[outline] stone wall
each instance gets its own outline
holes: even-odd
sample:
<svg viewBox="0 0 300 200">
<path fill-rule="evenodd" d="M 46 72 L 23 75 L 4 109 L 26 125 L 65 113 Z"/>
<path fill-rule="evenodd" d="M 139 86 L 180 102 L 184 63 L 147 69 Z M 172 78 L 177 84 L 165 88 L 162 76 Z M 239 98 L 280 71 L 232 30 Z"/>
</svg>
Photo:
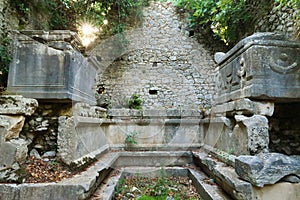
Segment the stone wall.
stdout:
<svg viewBox="0 0 300 200">
<path fill-rule="evenodd" d="M 27 117 L 21 134 L 24 137 L 29 139 L 33 142 L 28 146 L 30 153 L 34 149 L 41 155 L 47 152 L 52 151 L 57 152 L 57 145 L 58 123 L 58 119 L 60 115 L 68 116 L 72 116 L 72 105 L 63 103 L 51 103 L 39 102 L 39 106 L 31 117 Z"/>
<path fill-rule="evenodd" d="M 177 14 L 175 9 L 170 2 L 152 2 L 150 6 L 144 9 L 144 21 L 140 27 L 126 32 L 126 38 L 130 42 L 126 50 L 119 55 L 114 55 L 116 59 L 104 66 L 99 74 L 99 80 L 98 85 L 102 87 L 101 91 L 111 99 L 111 103 L 114 108 L 128 107 L 127 101 L 133 93 L 140 94 L 144 103 L 143 108 L 167 109 L 170 108 L 182 108 L 187 109 L 211 106 L 214 83 L 213 78 L 214 63 L 210 54 L 189 32 L 186 28 L 187 24 L 183 22 Z M 101 63 L 105 62 L 104 52 L 106 48 L 104 41 L 89 54 L 103 58 Z"/>
<path fill-rule="evenodd" d="M 47 16 L 47 11 L 40 9 L 42 4 L 44 4 L 44 0 L 34 0 L 29 2 L 29 6 L 30 12 L 23 14 L 17 12 L 16 8 L 11 7 L 10 0 L 0 0 L 0 25 L 1 23 L 0 32 L 0 36 L 3 37 L 7 36 L 9 30 L 14 30 L 27 29 L 31 30 L 44 29 L 48 30 L 49 29 L 49 25 L 48 20 L 49 20 L 49 16 Z"/>
<path fill-rule="evenodd" d="M 270 120 L 270 143 L 269 147 L 271 152 L 277 152 L 289 155 L 300 155 L 300 126 L 299 122 L 300 118 L 300 103 L 299 102 L 295 103 L 281 103 L 275 104 L 275 110 L 274 114 Z"/>
<path fill-rule="evenodd" d="M 299 38 L 299 34 L 298 36 L 296 25 L 297 27 L 296 17 L 298 13 L 298 10 L 296 10 L 290 7 L 282 7 L 278 8 L 276 4 L 274 4 L 272 9 L 264 16 L 259 20 L 255 27 L 255 31 L 258 32 L 274 32 L 286 35 L 287 37 L 294 38 L 294 39 Z"/>
<path fill-rule="evenodd" d="M 24 124 L 25 118 L 33 114 L 39 103 L 34 99 L 23 98 L 22 96 L 6 96 L 2 95 L 4 96 L 0 96 L 0 151 L 2 155 L 0 158 L 0 171 L 4 168 L 9 168 L 16 164 L 20 163 L 26 160 L 28 148 L 27 146 L 31 143 L 31 140 L 25 137 L 20 134 Z"/>
</svg>

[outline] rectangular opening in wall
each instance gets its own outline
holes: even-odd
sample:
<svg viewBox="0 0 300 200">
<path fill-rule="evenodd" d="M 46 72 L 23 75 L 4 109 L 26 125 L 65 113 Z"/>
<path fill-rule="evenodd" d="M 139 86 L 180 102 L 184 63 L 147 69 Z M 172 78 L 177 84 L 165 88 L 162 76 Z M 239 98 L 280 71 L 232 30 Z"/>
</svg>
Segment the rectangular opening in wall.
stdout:
<svg viewBox="0 0 300 200">
<path fill-rule="evenodd" d="M 158 63 L 157 62 L 153 62 L 152 67 L 157 67 Z"/>
<path fill-rule="evenodd" d="M 274 113 L 269 119 L 269 124 L 270 128 L 269 133 L 270 141 L 269 146 L 270 152 L 275 152 L 284 154 L 289 155 L 300 155 L 300 126 L 299 122 L 300 118 L 300 102 L 289 102 L 287 103 L 275 103 L 275 108 Z"/>
<path fill-rule="evenodd" d="M 157 95 L 158 94 L 158 90 L 154 89 L 150 89 L 149 92 L 150 95 Z"/>
</svg>

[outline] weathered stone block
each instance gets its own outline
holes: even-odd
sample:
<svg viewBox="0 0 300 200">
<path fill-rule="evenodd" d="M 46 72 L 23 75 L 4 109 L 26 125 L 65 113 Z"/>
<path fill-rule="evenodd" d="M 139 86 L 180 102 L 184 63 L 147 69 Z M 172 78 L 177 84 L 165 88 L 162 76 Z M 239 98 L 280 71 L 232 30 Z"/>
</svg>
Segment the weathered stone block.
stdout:
<svg viewBox="0 0 300 200">
<path fill-rule="evenodd" d="M 106 116 L 106 109 L 96 106 L 90 106 L 89 104 L 83 103 L 77 103 L 72 107 L 73 115 L 74 116 L 88 117 L 97 118 L 105 118 Z"/>
<path fill-rule="evenodd" d="M 259 187 L 262 187 L 267 184 L 273 184 L 277 182 L 286 176 L 292 174 L 296 175 L 300 178 L 300 156 L 287 156 L 282 154 L 276 153 L 262 153 L 255 156 L 240 156 L 236 159 L 235 164 L 235 170 L 238 175 L 243 179 Z"/>
<path fill-rule="evenodd" d="M 24 98 L 23 96 L 17 95 L 1 95 L 0 98 L 0 114 L 15 115 L 25 115 L 29 116 L 33 114 L 38 106 L 38 104 L 37 100 L 28 98 Z"/>
<path fill-rule="evenodd" d="M 255 115 L 251 116 L 253 117 L 248 117 L 241 115 L 236 115 L 234 116 L 238 124 L 237 124 L 240 128 L 238 131 L 236 128 L 236 131 L 241 132 L 240 134 L 246 133 L 247 137 L 247 147 L 248 151 L 252 154 L 256 154 L 262 152 L 268 152 L 269 139 L 268 124 L 268 120 L 265 116 Z"/>
<path fill-rule="evenodd" d="M 255 101 L 245 98 L 241 99 L 240 99 L 221 104 L 222 105 L 216 105 L 215 109 L 213 111 L 214 113 L 219 114 L 223 114 L 229 116 L 233 116 L 234 114 L 247 115 L 254 115 L 252 114 L 261 115 L 272 116 L 274 111 L 274 103 L 272 102 L 268 102 L 262 101 L 264 102 Z"/>
<path fill-rule="evenodd" d="M 12 141 L 6 142 L 0 141 L 0 151 L 2 155 L 6 155 L 4 156 L 0 156 L 0 168 L 5 167 L 10 167 L 16 162 L 20 162 L 25 161 L 27 156 L 28 150 L 27 146 L 29 143 L 29 141 L 26 141 L 22 139 L 13 139 Z M 0 126 L 0 128 L 0 135 L 2 131 Z"/>
<path fill-rule="evenodd" d="M 105 135 L 100 126 L 101 120 L 97 118 L 79 117 L 80 116 L 67 117 L 61 116 L 59 118 L 58 137 L 57 141 L 58 147 L 58 156 L 67 164 L 76 163 L 80 164 L 84 164 L 84 158 L 95 158 L 98 154 L 101 149 L 105 147 L 107 143 Z"/>
<path fill-rule="evenodd" d="M 0 115 L 0 125 L 4 126 L 6 129 L 4 136 L 4 141 L 8 141 L 12 139 L 16 139 L 19 138 L 19 133 L 20 133 L 22 129 L 24 124 L 25 118 L 24 116 L 14 116 Z"/>
<path fill-rule="evenodd" d="M 233 122 L 229 118 L 223 117 L 219 117 L 217 118 L 212 118 L 209 120 L 207 119 L 201 120 L 200 127 L 202 133 L 203 131 L 204 139 L 204 144 L 217 148 L 227 152 L 232 149 L 234 148 L 235 149 L 235 153 L 241 153 L 241 146 L 238 145 L 242 142 L 238 140 L 232 135 Z"/>
<path fill-rule="evenodd" d="M 18 33 L 15 34 L 14 50 L 13 58 L 10 67 L 8 82 L 8 91 L 11 92 L 38 99 L 76 101 L 81 101 L 92 104 L 96 104 L 96 100 L 93 93 L 94 80 L 97 70 L 96 66 L 90 62 L 73 46 L 70 44 L 79 43 L 75 33 L 68 31 L 52 31 L 48 32 L 42 31 L 23 31 L 22 34 Z"/>
<path fill-rule="evenodd" d="M 300 98 L 300 82 L 299 78 L 300 66 L 300 42 L 286 40 L 282 36 L 271 33 L 259 33 L 246 38 L 240 42 L 225 55 L 224 55 L 222 60 L 219 59 L 219 72 L 217 80 L 217 97 L 216 99 L 217 103 L 221 103 L 241 98 L 270 99 L 278 101 L 291 101 Z"/>
</svg>

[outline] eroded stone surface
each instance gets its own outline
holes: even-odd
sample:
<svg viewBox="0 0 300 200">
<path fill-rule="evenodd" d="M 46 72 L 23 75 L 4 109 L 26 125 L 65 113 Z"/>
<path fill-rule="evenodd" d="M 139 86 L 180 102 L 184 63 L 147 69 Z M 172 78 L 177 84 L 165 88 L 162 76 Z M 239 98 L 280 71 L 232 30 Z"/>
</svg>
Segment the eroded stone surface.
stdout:
<svg viewBox="0 0 300 200">
<path fill-rule="evenodd" d="M 21 131 L 24 124 L 25 118 L 24 116 L 16 116 L 0 115 L 0 125 L 4 126 L 6 129 L 4 136 L 4 140 L 7 141 L 12 140 L 10 139 L 15 139 L 19 138 L 19 135 Z M 2 134 L 1 132 L 0 134 Z"/>
<path fill-rule="evenodd" d="M 38 106 L 38 104 L 37 100 L 29 98 L 24 98 L 23 96 L 15 95 L 1 95 L 0 98 L 0 114 L 17 115 L 26 115 L 28 116 L 33 114 Z"/>
<path fill-rule="evenodd" d="M 220 66 L 216 86 L 217 94 L 216 103 L 222 103 L 242 98 L 252 98 L 264 100 L 274 100 L 289 101 L 298 99 L 300 97 L 300 93 L 298 89 L 300 85 L 298 74 L 300 71 L 300 58 L 298 57 L 300 44 L 299 42 L 285 39 L 284 36 L 272 33 L 257 33 L 242 40 L 233 48 L 223 56 L 223 60 L 219 63 Z"/>
<path fill-rule="evenodd" d="M 240 132 L 246 131 L 247 133 L 247 147 L 250 153 L 252 154 L 256 154 L 262 152 L 267 152 L 268 150 L 269 139 L 268 124 L 268 120 L 265 116 L 257 115 L 253 115 L 252 117 L 248 117 L 241 115 L 236 115 L 234 116 L 240 128 L 235 130 L 238 131 L 242 131 Z M 246 130 L 242 127 L 245 126 Z"/>
<path fill-rule="evenodd" d="M 240 156 L 236 159 L 235 164 L 235 169 L 237 174 L 243 179 L 259 187 L 262 187 L 267 184 L 273 184 L 277 182 L 283 178 L 288 175 L 294 174 L 300 177 L 300 156 L 287 156 L 282 154 L 276 153 L 262 153 L 255 156 Z"/>
<path fill-rule="evenodd" d="M 89 117 L 98 118 L 102 118 L 106 117 L 106 109 L 100 107 L 94 106 L 92 106 L 86 103 L 76 103 L 73 107 L 72 112 L 73 110 L 73 116 Z"/>
<path fill-rule="evenodd" d="M 76 101 L 85 102 L 94 105 L 96 104 L 95 95 L 93 89 L 95 82 L 94 82 L 97 70 L 96 66 L 89 62 L 87 58 L 82 55 L 78 49 L 71 45 L 77 42 L 76 33 L 67 30 L 55 31 L 41 31 L 23 31 L 20 33 L 16 32 L 14 36 L 14 51 L 12 61 L 10 65 L 7 90 L 11 92 L 38 99 L 43 99 L 57 101 L 57 99 L 67 102 Z"/>
<path fill-rule="evenodd" d="M 61 116 L 59 119 L 58 136 L 57 140 L 58 148 L 58 157 L 62 159 L 66 164 L 69 164 L 78 162 L 86 162 L 88 159 L 84 161 L 84 158 L 92 158 L 96 157 L 95 152 L 104 147 L 107 143 L 104 133 L 100 126 L 101 120 L 97 118 L 80 117 L 78 116 L 69 117 Z M 81 163 L 79 164 L 85 164 Z"/>
<path fill-rule="evenodd" d="M 13 139 L 12 141 L 6 142 L 0 141 L 0 151 L 2 155 L 6 155 L 4 156 L 0 156 L 0 168 L 4 167 L 7 168 L 11 167 L 15 162 L 21 162 L 25 160 L 26 160 L 27 155 L 28 151 L 28 147 L 27 146 L 30 142 L 23 139 Z M 0 126 L 0 130 L 1 132 L 1 128 Z"/>
<path fill-rule="evenodd" d="M 246 98 L 242 98 L 242 99 L 235 100 L 230 102 L 215 106 L 214 113 L 222 113 L 228 115 L 238 114 L 247 115 L 252 114 L 261 115 L 272 116 L 274 111 L 274 103 L 272 102 L 258 101 L 254 101 Z"/>
</svg>

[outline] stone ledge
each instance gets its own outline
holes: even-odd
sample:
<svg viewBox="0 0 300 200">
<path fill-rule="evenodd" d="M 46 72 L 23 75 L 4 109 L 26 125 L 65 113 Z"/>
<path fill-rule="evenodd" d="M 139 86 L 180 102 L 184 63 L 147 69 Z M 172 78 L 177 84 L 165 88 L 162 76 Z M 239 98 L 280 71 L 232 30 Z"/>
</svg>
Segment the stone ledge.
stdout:
<svg viewBox="0 0 300 200">
<path fill-rule="evenodd" d="M 260 188 L 255 186 L 248 182 L 241 179 L 240 178 L 233 167 L 228 166 L 205 153 L 193 152 L 194 158 L 194 162 L 207 174 L 215 180 L 218 185 L 222 187 L 233 199 L 240 200 L 246 200 L 261 199 L 259 200 L 268 199 L 278 200 L 285 199 L 289 199 L 294 200 L 299 199 L 300 185 L 298 182 L 293 184 L 285 182 L 279 183 L 272 185 L 268 185 Z"/>
<path fill-rule="evenodd" d="M 191 118 L 195 118 L 199 119 L 203 118 L 203 113 L 199 110 L 190 110 L 170 109 L 145 109 L 141 110 L 125 109 L 109 109 L 107 115 L 108 113 L 108 117 L 115 118 L 119 118 L 124 119 L 140 117 L 141 118 Z"/>
<path fill-rule="evenodd" d="M 38 106 L 38 104 L 37 100 L 30 98 L 26 98 L 20 95 L 0 95 L 0 114 L 9 115 L 24 115 L 29 116 L 33 114 Z"/>
<path fill-rule="evenodd" d="M 216 105 L 215 109 L 211 113 L 222 114 L 229 116 L 233 116 L 235 114 L 240 114 L 245 115 L 254 114 L 261 115 L 272 116 L 274 111 L 274 103 L 272 102 L 267 102 L 259 101 L 261 102 L 251 100 L 246 98 L 242 98 L 244 99 L 240 99 L 218 105 Z"/>
</svg>

